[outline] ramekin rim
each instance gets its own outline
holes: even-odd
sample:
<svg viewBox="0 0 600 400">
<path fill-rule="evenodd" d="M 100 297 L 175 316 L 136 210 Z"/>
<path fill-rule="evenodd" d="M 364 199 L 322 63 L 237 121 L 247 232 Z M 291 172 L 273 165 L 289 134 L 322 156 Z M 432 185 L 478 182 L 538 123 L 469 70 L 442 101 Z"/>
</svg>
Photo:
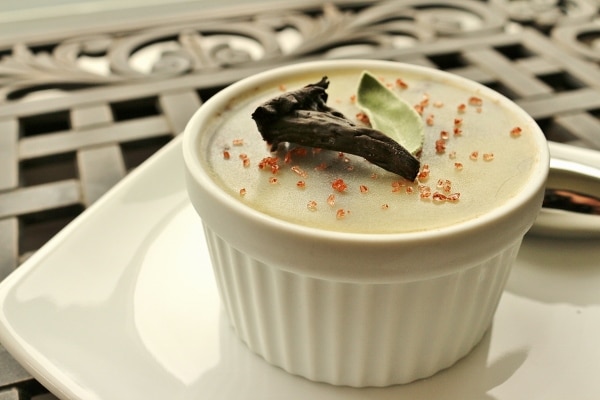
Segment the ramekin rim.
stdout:
<svg viewBox="0 0 600 400">
<path fill-rule="evenodd" d="M 493 223 L 531 199 L 545 185 L 550 157 L 545 137 L 535 120 L 513 101 L 502 94 L 475 81 L 444 71 L 422 66 L 393 61 L 362 59 L 337 59 L 302 62 L 279 67 L 249 76 L 228 86 L 203 103 L 188 122 L 183 134 L 183 154 L 185 166 L 197 184 L 207 185 L 206 192 L 213 196 L 224 206 L 256 221 L 284 231 L 317 239 L 351 242 L 378 242 L 417 241 L 433 239 L 455 234 Z M 219 109 L 218 104 L 226 103 L 234 94 L 244 92 L 272 80 L 291 75 L 300 71 L 304 73 L 313 72 L 326 68 L 371 68 L 387 68 L 431 74 L 435 77 L 447 79 L 475 88 L 482 93 L 497 99 L 507 105 L 534 128 L 540 151 L 537 155 L 539 159 L 528 183 L 521 191 L 497 207 L 482 215 L 449 225 L 431 229 L 388 233 L 345 232 L 311 227 L 280 219 L 261 212 L 241 202 L 223 190 L 200 166 L 199 156 L 194 150 L 200 135 L 197 126 Z"/>
</svg>

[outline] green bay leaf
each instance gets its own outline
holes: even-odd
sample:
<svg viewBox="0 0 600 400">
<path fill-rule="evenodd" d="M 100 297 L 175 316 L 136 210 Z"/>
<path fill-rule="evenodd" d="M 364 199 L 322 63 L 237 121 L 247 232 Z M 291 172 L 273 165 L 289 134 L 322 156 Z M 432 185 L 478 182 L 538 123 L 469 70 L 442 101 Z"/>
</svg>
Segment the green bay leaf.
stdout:
<svg viewBox="0 0 600 400">
<path fill-rule="evenodd" d="M 369 118 L 372 128 L 378 130 L 397 142 L 412 154 L 416 155 L 422 150 L 424 138 L 424 124 L 421 117 L 412 106 L 393 92 L 371 73 L 364 71 L 361 76 L 357 92 L 357 104 Z"/>
</svg>

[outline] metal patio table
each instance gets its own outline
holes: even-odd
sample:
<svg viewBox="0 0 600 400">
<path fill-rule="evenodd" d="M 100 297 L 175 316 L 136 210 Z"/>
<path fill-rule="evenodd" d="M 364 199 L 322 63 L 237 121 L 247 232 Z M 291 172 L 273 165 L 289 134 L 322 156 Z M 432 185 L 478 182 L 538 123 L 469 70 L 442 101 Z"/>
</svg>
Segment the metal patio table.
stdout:
<svg viewBox="0 0 600 400">
<path fill-rule="evenodd" d="M 317 59 L 360 58 L 393 60 L 438 68 L 478 81 L 510 97 L 536 119 L 549 140 L 600 150 L 600 0 L 543 1 L 475 0 L 318 1 L 308 0 L 295 5 L 283 2 L 211 6 L 198 2 L 140 8 L 129 14 L 114 9 L 62 22 L 48 17 L 46 22 L 0 34 L 0 280 L 7 276 L 49 239 L 153 153 L 182 132 L 190 116 L 209 97 L 227 85 L 249 75 L 281 65 Z M 0 346 L 0 400 L 19 399 L 51 400 L 55 398 Z"/>
</svg>

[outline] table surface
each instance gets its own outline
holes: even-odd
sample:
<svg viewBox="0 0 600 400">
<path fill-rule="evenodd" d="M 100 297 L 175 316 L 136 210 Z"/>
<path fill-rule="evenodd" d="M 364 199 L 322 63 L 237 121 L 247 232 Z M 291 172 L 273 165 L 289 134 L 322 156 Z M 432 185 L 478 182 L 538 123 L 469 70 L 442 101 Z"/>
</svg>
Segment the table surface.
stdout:
<svg viewBox="0 0 600 400">
<path fill-rule="evenodd" d="M 512 98 L 536 119 L 549 140 L 600 150 L 600 0 L 545 1 L 473 0 L 433 1 L 335 1 L 328 4 L 310 0 L 294 7 L 279 0 L 253 4 L 224 1 L 219 8 L 204 1 L 180 1 L 165 5 L 158 1 L 127 8 L 111 7 L 71 10 L 70 14 L 6 12 L 0 20 L 0 280 L 7 276 L 49 239 L 153 153 L 183 131 L 186 122 L 202 102 L 227 85 L 249 75 L 280 65 L 324 58 L 367 58 L 392 60 L 435 67 L 476 80 Z M 51 394 L 28 373 L 0 346 L 0 399 L 55 399 Z"/>
</svg>

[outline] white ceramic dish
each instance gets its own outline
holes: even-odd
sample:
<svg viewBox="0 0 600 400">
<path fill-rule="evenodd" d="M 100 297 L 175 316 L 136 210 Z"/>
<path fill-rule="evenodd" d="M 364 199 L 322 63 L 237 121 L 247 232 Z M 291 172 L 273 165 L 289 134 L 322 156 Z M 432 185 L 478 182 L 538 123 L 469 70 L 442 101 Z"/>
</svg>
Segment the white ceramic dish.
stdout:
<svg viewBox="0 0 600 400">
<path fill-rule="evenodd" d="M 248 350 L 230 329 L 220 306 L 200 222 L 187 199 L 183 180 L 180 142 L 178 138 L 124 180 L 53 239 L 0 285 L 0 340 L 11 354 L 58 397 L 66 399 L 291 399 L 483 399 L 596 399 L 600 390 L 600 341 L 600 248 L 597 241 L 557 241 L 527 236 L 489 332 L 471 354 L 455 365 L 427 379 L 398 387 L 358 389 L 315 383 L 275 368 Z"/>
</svg>

